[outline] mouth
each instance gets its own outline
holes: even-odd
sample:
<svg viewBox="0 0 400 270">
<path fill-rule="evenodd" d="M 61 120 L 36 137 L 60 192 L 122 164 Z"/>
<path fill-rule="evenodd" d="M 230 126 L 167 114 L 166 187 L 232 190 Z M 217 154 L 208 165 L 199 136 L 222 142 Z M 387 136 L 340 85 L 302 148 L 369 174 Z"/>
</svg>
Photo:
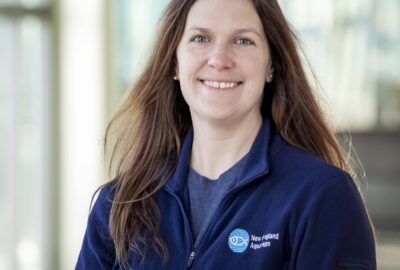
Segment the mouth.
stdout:
<svg viewBox="0 0 400 270">
<path fill-rule="evenodd" d="M 204 80 L 200 79 L 199 81 L 204 85 L 209 88 L 216 89 L 222 89 L 226 90 L 233 89 L 243 83 L 239 81 L 220 81 L 208 80 Z"/>
</svg>

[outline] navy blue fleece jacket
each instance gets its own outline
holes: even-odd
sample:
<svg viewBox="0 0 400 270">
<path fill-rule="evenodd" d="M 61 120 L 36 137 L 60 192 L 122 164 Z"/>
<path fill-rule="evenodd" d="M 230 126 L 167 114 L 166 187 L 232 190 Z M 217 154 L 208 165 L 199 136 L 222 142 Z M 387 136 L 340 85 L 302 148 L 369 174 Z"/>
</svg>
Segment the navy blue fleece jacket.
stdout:
<svg viewBox="0 0 400 270">
<path fill-rule="evenodd" d="M 130 269 L 178 270 L 191 269 L 201 270 L 222 269 L 269 269 L 312 270 L 349 269 L 357 270 L 368 269 L 376 269 L 375 246 L 373 235 L 362 200 L 352 179 L 343 171 L 320 160 L 308 152 L 289 145 L 277 134 L 271 130 L 268 120 L 265 120 L 252 146 L 237 183 L 224 198 L 213 216 L 203 237 L 194 246 L 190 228 L 187 184 L 187 173 L 194 131 L 189 132 L 184 141 L 176 171 L 166 184 L 157 194 L 157 200 L 161 215 L 160 231 L 169 248 L 169 258 L 166 264 L 151 248 L 142 264 L 141 258 L 132 251 L 128 251 L 127 264 Z M 109 184 L 102 189 L 91 211 L 76 269 L 123 269 L 116 261 L 113 243 L 110 237 L 108 223 L 112 197 L 112 185 Z"/>
</svg>

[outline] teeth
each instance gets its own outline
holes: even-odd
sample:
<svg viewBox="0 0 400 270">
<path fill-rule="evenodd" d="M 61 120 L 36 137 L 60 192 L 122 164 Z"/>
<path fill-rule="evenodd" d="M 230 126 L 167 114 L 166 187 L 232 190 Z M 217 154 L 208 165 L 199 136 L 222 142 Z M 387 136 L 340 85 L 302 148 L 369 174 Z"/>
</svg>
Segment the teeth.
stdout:
<svg viewBox="0 0 400 270">
<path fill-rule="evenodd" d="M 221 82 L 207 81 L 203 81 L 203 82 L 206 86 L 210 86 L 214 88 L 217 88 L 224 89 L 236 87 L 239 84 L 235 82 Z"/>
</svg>

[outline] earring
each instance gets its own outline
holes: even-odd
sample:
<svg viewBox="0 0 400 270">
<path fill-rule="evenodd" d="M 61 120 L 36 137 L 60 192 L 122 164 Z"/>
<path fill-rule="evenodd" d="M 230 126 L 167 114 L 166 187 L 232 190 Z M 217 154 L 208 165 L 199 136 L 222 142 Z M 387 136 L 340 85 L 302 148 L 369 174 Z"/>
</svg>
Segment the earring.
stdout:
<svg viewBox="0 0 400 270">
<path fill-rule="evenodd" d="M 176 81 L 179 79 L 177 78 L 179 77 L 175 76 L 172 78 Z"/>
</svg>

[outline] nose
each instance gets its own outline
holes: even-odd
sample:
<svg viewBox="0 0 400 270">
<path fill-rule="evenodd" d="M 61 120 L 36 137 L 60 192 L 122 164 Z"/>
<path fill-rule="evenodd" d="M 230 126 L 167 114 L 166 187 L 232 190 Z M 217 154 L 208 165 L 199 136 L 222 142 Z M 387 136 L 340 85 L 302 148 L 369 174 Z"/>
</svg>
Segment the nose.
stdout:
<svg viewBox="0 0 400 270">
<path fill-rule="evenodd" d="M 229 49 L 225 47 L 227 46 L 221 45 L 216 45 L 211 52 L 209 56 L 208 63 L 209 66 L 214 68 L 217 70 L 222 70 L 232 68 L 234 64 L 234 62 L 230 54 Z"/>
</svg>

